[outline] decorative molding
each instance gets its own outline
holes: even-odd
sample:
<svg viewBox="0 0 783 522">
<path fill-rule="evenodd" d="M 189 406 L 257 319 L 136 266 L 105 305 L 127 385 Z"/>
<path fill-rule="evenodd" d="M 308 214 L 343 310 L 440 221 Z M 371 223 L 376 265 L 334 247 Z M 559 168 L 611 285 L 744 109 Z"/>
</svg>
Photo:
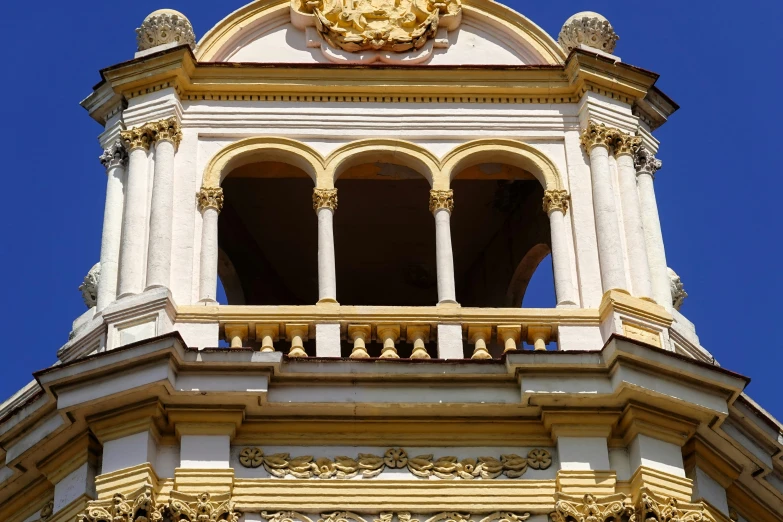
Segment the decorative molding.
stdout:
<svg viewBox="0 0 783 522">
<path fill-rule="evenodd" d="M 248 468 L 257 468 L 262 466 L 274 477 L 283 478 L 289 475 L 299 479 L 318 478 L 349 479 L 361 474 L 363 478 L 372 478 L 381 474 L 386 468 L 393 469 L 407 468 L 409 472 L 420 478 L 435 477 L 448 480 L 458 478 L 469 480 L 478 478 L 493 479 L 503 475 L 511 479 L 521 477 L 528 469 L 545 470 L 551 466 L 552 460 L 548 451 L 544 449 L 532 449 L 525 458 L 515 454 L 501 455 L 500 459 L 485 456 L 460 460 L 455 456 L 447 456 L 436 458 L 431 454 L 410 457 L 403 448 L 392 448 L 387 450 L 382 457 L 371 454 L 359 454 L 356 459 L 344 456 L 338 456 L 333 459 L 322 457 L 318 458 L 308 455 L 292 457 L 287 453 L 264 455 L 263 449 L 256 447 L 246 447 L 240 452 L 239 461 L 242 466 Z"/>
<path fill-rule="evenodd" d="M 178 147 L 182 139 L 181 125 L 177 119 L 173 117 L 149 123 L 146 126 L 149 130 L 152 142 L 169 141 Z"/>
<path fill-rule="evenodd" d="M 195 47 L 196 41 L 192 26 L 188 19 L 179 12 L 171 10 L 160 10 L 152 13 L 145 18 L 140 27 L 136 29 L 138 51 L 142 51 L 166 44 L 188 44 L 191 48 Z"/>
<path fill-rule="evenodd" d="M 655 157 L 655 155 L 644 146 L 640 146 L 636 151 L 634 155 L 634 163 L 638 174 L 646 173 L 651 175 L 654 177 L 655 173 L 662 167 L 662 162 Z"/>
<path fill-rule="evenodd" d="M 82 283 L 78 288 L 82 295 L 83 300 L 88 309 L 96 306 L 97 300 L 97 294 L 101 276 L 101 267 L 100 263 L 95 263 L 85 276 Z"/>
<path fill-rule="evenodd" d="M 543 202 L 543 209 L 545 213 L 549 214 L 553 211 L 560 210 L 564 215 L 567 211 L 569 206 L 570 196 L 566 190 L 547 190 L 544 195 Z"/>
<path fill-rule="evenodd" d="M 593 48 L 610 54 L 614 52 L 616 43 L 620 39 L 607 19 L 597 13 L 591 12 L 583 12 L 572 16 L 564 24 L 558 36 L 558 44 L 568 53 L 581 45 Z"/>
<path fill-rule="evenodd" d="M 553 522 L 616 522 L 625 521 L 632 522 L 636 521 L 645 522 L 712 522 L 712 518 L 704 503 L 691 503 L 683 502 L 671 497 L 657 497 L 644 487 L 639 492 L 639 498 L 635 505 L 630 496 L 620 493 L 600 498 L 588 493 L 582 497 L 573 496 L 560 493 L 555 493 L 555 510 L 550 516 Z"/>
<path fill-rule="evenodd" d="M 149 150 L 152 140 L 149 127 L 145 125 L 144 126 L 133 128 L 134 129 L 120 131 L 120 136 L 127 151 L 131 152 L 135 149 L 139 149 Z"/>
<path fill-rule="evenodd" d="M 215 188 L 211 187 L 204 187 L 196 194 L 199 210 L 202 212 L 209 208 L 217 209 L 218 213 L 222 211 L 224 200 L 223 190 L 219 187 Z"/>
<path fill-rule="evenodd" d="M 704 503 L 690 503 L 680 502 L 674 498 L 670 498 L 662 499 L 655 496 L 648 491 L 642 490 L 639 503 L 637 507 L 637 519 L 646 522 L 700 522 L 711 521 L 712 519 Z"/>
<path fill-rule="evenodd" d="M 473 514 L 452 511 L 439 513 L 423 521 L 412 517 L 411 512 L 402 511 L 400 512 L 380 512 L 377 517 L 372 519 L 372 522 L 392 522 L 396 519 L 400 522 L 470 522 Z M 286 511 L 274 512 L 262 511 L 261 516 L 268 522 L 313 522 L 311 518 L 297 511 Z M 371 522 L 367 519 L 356 513 L 348 511 L 337 511 L 330 513 L 323 513 L 317 522 Z M 523 522 L 530 517 L 530 513 L 518 514 L 510 512 L 497 511 L 482 518 L 478 522 Z"/>
<path fill-rule="evenodd" d="M 161 507 L 155 505 L 154 495 L 151 487 L 145 486 L 127 496 L 117 492 L 111 499 L 106 500 L 90 501 L 85 512 L 78 515 L 77 522 L 156 522 L 162 520 Z"/>
<path fill-rule="evenodd" d="M 444 209 L 451 213 L 453 212 L 454 205 L 453 196 L 453 190 L 450 189 L 446 190 L 430 190 L 429 210 L 433 213 L 438 210 Z"/>
<path fill-rule="evenodd" d="M 107 148 L 103 152 L 99 157 L 99 160 L 107 170 L 111 168 L 120 166 L 124 167 L 127 166 L 128 159 L 128 155 L 124 145 L 120 139 L 117 139 Z"/>
<path fill-rule="evenodd" d="M 609 149 L 613 142 L 616 131 L 616 129 L 606 127 L 604 123 L 597 124 L 592 121 L 590 121 L 580 137 L 580 141 L 585 150 L 589 154 L 596 146 L 602 146 Z"/>
<path fill-rule="evenodd" d="M 635 156 L 637 150 L 641 147 L 642 141 L 641 136 L 632 135 L 618 130 L 616 130 L 613 137 L 612 143 L 615 156 L 626 155 Z"/>
<path fill-rule="evenodd" d="M 670 282 L 670 287 L 673 307 L 679 311 L 683 304 L 684 300 L 688 297 L 688 293 L 685 291 L 684 286 L 679 275 L 671 268 L 667 268 L 668 275 Z"/>
<path fill-rule="evenodd" d="M 324 189 L 314 188 L 312 197 L 313 203 L 313 208 L 316 212 L 322 208 L 326 208 L 330 209 L 334 212 L 337 208 L 338 204 L 338 200 L 337 189 Z"/>
</svg>

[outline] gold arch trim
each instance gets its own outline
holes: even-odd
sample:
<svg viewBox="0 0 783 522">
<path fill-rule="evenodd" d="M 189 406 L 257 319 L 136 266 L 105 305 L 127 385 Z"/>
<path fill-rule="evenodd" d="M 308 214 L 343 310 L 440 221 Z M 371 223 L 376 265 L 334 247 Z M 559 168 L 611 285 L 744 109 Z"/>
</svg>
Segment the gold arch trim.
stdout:
<svg viewBox="0 0 783 522">
<path fill-rule="evenodd" d="M 354 141 L 338 147 L 325 158 L 306 144 L 291 139 L 271 137 L 254 137 L 240 140 L 221 149 L 209 162 L 204 173 L 202 187 L 206 189 L 218 187 L 231 170 L 258 161 L 279 161 L 298 167 L 308 174 L 319 189 L 332 189 L 337 178 L 350 167 L 374 161 L 380 161 L 408 167 L 422 175 L 435 190 L 448 190 L 452 179 L 461 170 L 482 163 L 503 163 L 520 167 L 533 174 L 546 190 L 562 190 L 562 183 L 559 171 L 553 162 L 541 151 L 526 143 L 504 139 L 484 139 L 471 141 L 457 146 L 440 159 L 424 147 L 404 140 L 382 139 L 370 139 Z"/>
<path fill-rule="evenodd" d="M 555 65 L 564 63 L 566 58 L 565 53 L 551 36 L 528 18 L 513 10 L 491 0 L 463 0 L 463 8 L 466 13 L 470 13 L 490 23 L 506 36 L 525 43 L 547 64 Z M 228 15 L 205 34 L 198 43 L 195 54 L 199 62 L 221 61 L 223 50 L 229 48 L 229 44 L 235 44 L 253 28 L 258 26 L 266 19 L 271 19 L 282 16 L 288 11 L 290 0 L 255 0 Z"/>
</svg>

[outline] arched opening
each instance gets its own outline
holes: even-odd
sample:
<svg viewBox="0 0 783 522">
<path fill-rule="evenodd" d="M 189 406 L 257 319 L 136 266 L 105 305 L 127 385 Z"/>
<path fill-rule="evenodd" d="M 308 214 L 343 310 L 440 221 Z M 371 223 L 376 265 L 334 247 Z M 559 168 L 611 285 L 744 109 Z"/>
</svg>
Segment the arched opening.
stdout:
<svg viewBox="0 0 783 522">
<path fill-rule="evenodd" d="M 470 165 L 456 171 L 451 183 L 454 194 L 454 211 L 451 219 L 457 298 L 464 307 L 521 307 L 530 280 L 541 262 L 551 251 L 550 227 L 548 217 L 542 208 L 544 190 L 540 182 L 527 170 L 513 163 L 495 163 L 483 162 Z M 554 297 L 554 286 L 550 291 Z"/>
<path fill-rule="evenodd" d="M 338 190 L 339 205 L 334 217 L 337 287 L 337 298 L 340 303 L 350 305 L 433 306 L 438 302 L 436 272 L 434 220 L 428 209 L 430 184 L 423 174 L 396 158 L 370 154 L 363 156 L 361 160 L 354 159 L 338 171 L 335 186 Z"/>
<path fill-rule="evenodd" d="M 304 170 L 292 164 L 279 161 L 265 161 L 261 158 L 254 158 L 261 161 L 244 162 L 228 171 L 221 184 L 224 195 L 224 205 L 218 220 L 218 274 L 223 286 L 228 304 L 265 305 L 302 305 L 315 303 L 318 299 L 317 250 L 317 220 L 312 208 L 313 179 Z"/>
</svg>

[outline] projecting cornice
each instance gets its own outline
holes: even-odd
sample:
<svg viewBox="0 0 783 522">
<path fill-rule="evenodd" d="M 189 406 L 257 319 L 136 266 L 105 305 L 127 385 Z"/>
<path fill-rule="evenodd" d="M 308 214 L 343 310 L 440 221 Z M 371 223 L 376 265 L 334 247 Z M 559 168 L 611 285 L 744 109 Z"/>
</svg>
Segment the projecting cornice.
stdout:
<svg viewBox="0 0 783 522">
<path fill-rule="evenodd" d="M 168 88 L 175 90 L 183 100 L 220 100 L 341 101 L 499 103 L 577 103 L 586 92 L 595 92 L 634 106 L 648 121 L 664 121 L 677 107 L 654 87 L 657 74 L 582 50 L 573 51 L 564 65 L 488 66 L 426 66 L 418 68 L 409 66 L 375 65 L 222 63 L 197 62 L 189 46 L 181 46 L 109 67 L 101 71 L 102 80 L 82 104 L 100 124 L 108 111 L 106 104 L 117 105 L 117 98 L 127 99 Z"/>
</svg>

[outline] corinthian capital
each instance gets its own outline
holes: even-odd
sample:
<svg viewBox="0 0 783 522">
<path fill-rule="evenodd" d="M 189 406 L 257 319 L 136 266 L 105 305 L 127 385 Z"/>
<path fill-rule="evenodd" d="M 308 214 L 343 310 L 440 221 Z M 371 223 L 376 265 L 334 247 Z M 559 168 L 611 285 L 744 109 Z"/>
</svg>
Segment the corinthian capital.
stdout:
<svg viewBox="0 0 783 522">
<path fill-rule="evenodd" d="M 337 189 L 324 189 L 314 188 L 312 199 L 313 201 L 313 209 L 317 211 L 322 208 L 327 208 L 333 211 L 337 210 L 338 202 Z"/>
<path fill-rule="evenodd" d="M 641 146 L 636 151 L 634 158 L 635 167 L 638 173 L 648 173 L 654 176 L 657 171 L 662 167 L 662 162 L 655 157 L 650 151 L 643 146 Z"/>
<path fill-rule="evenodd" d="M 638 520 L 654 522 L 707 522 L 713 520 L 703 503 L 690 503 L 680 502 L 674 498 L 658 498 L 652 493 L 643 488 L 641 494 L 638 507 Z"/>
<path fill-rule="evenodd" d="M 625 133 L 620 130 L 615 131 L 612 143 L 615 156 L 626 155 L 634 155 L 641 145 L 642 140 L 641 136 L 637 136 Z"/>
<path fill-rule="evenodd" d="M 177 119 L 172 117 L 155 122 L 149 123 L 146 126 L 149 130 L 152 142 L 166 141 L 170 141 L 177 147 L 182 139 L 181 127 Z"/>
<path fill-rule="evenodd" d="M 567 212 L 569 204 L 570 196 L 566 190 L 546 190 L 543 201 L 543 210 L 548 214 L 556 210 L 560 210 L 564 214 Z"/>
<path fill-rule="evenodd" d="M 151 138 L 150 130 L 147 125 L 128 130 L 121 131 L 120 136 L 125 147 L 129 152 L 135 149 L 141 149 L 148 150 L 152 141 Z"/>
<path fill-rule="evenodd" d="M 223 190 L 219 187 L 215 188 L 211 187 L 203 187 L 197 195 L 197 200 L 199 208 L 202 212 L 208 208 L 214 208 L 219 212 L 222 210 L 224 201 Z"/>
<path fill-rule="evenodd" d="M 560 493 L 555 494 L 555 511 L 550 515 L 552 522 L 566 522 L 570 520 L 600 522 L 604 522 L 625 519 L 633 519 L 634 511 L 630 498 L 623 493 L 600 498 L 587 494 L 582 497 L 573 496 Z"/>
<path fill-rule="evenodd" d="M 453 196 L 453 190 L 449 189 L 449 190 L 430 190 L 429 210 L 433 213 L 438 210 L 444 209 L 451 213 L 454 207 Z"/>
<path fill-rule="evenodd" d="M 617 130 L 612 128 L 607 127 L 603 124 L 597 124 L 591 121 L 590 121 L 580 137 L 581 144 L 588 153 L 597 146 L 602 146 L 608 149 L 612 144 Z"/>
<path fill-rule="evenodd" d="M 126 166 L 128 158 L 127 152 L 121 140 L 117 139 L 107 148 L 104 151 L 99 158 L 100 161 L 106 169 L 119 166 Z"/>
</svg>

